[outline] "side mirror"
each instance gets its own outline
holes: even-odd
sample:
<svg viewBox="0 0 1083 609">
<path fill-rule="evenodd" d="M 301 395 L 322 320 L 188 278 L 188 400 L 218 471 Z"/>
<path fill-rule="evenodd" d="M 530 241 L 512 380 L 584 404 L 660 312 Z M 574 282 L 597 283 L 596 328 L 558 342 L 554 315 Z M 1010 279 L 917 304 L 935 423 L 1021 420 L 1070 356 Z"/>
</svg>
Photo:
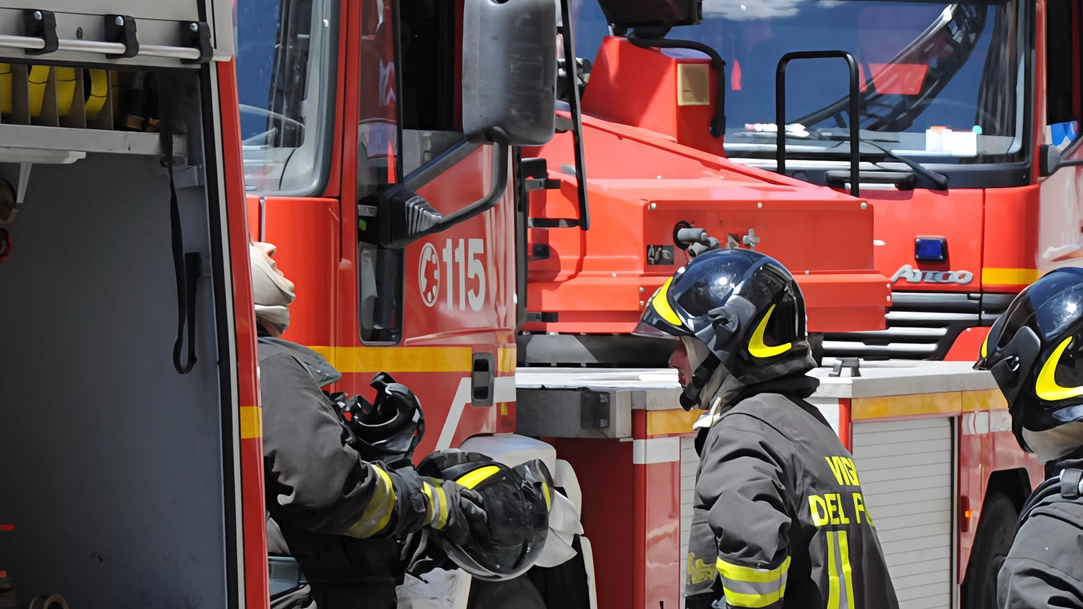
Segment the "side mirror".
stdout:
<svg viewBox="0 0 1083 609">
<path fill-rule="evenodd" d="M 557 70 L 556 25 L 556 3 L 552 0 L 465 0 L 463 17 L 462 96 L 462 129 L 472 141 L 490 141 L 512 146 L 538 146 L 549 142 L 554 135 Z"/>
<path fill-rule="evenodd" d="M 1049 144 L 1045 144 L 1040 147 L 1039 154 L 1039 165 L 1040 177 L 1046 177 L 1051 175 L 1061 166 L 1062 160 L 1061 150 L 1056 146 Z"/>
</svg>

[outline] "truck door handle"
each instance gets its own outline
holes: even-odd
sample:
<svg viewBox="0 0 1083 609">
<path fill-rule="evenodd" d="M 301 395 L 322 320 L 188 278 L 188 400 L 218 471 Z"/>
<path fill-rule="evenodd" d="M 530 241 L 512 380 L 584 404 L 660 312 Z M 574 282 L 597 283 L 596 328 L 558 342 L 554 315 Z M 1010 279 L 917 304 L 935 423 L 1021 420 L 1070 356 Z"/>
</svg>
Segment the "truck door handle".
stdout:
<svg viewBox="0 0 1083 609">
<path fill-rule="evenodd" d="M 474 353 L 472 358 L 471 395 L 472 399 L 471 404 L 477 407 L 491 407 L 494 403 L 495 359 L 493 353 Z"/>
</svg>

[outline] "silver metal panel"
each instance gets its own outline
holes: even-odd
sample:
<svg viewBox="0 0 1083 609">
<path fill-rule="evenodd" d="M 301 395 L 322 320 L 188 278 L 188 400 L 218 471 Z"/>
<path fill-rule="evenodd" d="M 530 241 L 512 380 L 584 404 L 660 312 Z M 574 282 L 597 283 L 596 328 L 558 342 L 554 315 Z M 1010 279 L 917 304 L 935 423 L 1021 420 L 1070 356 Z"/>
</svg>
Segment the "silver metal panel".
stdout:
<svg viewBox="0 0 1083 609">
<path fill-rule="evenodd" d="M 952 418 L 942 417 L 886 422 L 858 422 L 853 425 L 853 453 L 866 503 L 875 526 L 902 609 L 951 609 L 953 598 L 953 521 L 955 460 Z"/>
<path fill-rule="evenodd" d="M 681 440 L 680 483 L 680 542 L 679 579 L 682 598 L 687 577 L 687 563 L 689 551 L 689 538 L 692 519 L 695 482 L 700 461 L 694 447 L 694 438 L 684 436 Z"/>
<path fill-rule="evenodd" d="M 577 389 L 550 390 L 516 388 L 516 432 L 522 435 L 571 438 L 631 438 L 631 413 L 633 402 L 645 400 L 645 392 L 629 390 L 588 390 L 607 402 L 606 407 L 598 406 L 599 412 L 584 415 L 584 409 L 592 408 L 591 404 L 600 404 L 597 398 L 584 397 L 584 392 Z M 585 419 L 591 423 L 584 424 Z"/>
<path fill-rule="evenodd" d="M 27 193 L 27 204 L 11 228 L 19 247 L 0 268 L 0 388 L 0 510 L 0 522 L 16 525 L 15 562 L 5 567 L 15 576 L 21 599 L 49 593 L 62 593 L 73 607 L 228 607 L 225 552 L 232 543 L 226 532 L 224 473 L 228 469 L 223 452 L 223 410 L 219 360 L 228 365 L 217 346 L 215 296 L 210 278 L 200 279 L 195 320 L 198 364 L 184 377 L 173 369 L 172 350 L 177 331 L 176 289 L 170 250 L 169 185 L 157 158 L 126 155 L 90 155 L 73 165 L 35 167 Z M 198 187 L 178 191 L 187 250 L 210 255 L 206 193 Z"/>
<path fill-rule="evenodd" d="M 201 7 L 205 6 L 206 20 L 211 30 L 211 45 L 215 52 L 214 59 L 225 60 L 232 56 L 234 49 L 231 0 L 177 0 L 168 2 L 139 0 L 76 0 L 58 1 L 46 6 L 30 0 L 5 3 L 0 12 L 0 57 L 21 62 L 45 61 L 69 65 L 91 62 L 131 66 L 174 67 L 181 65 L 177 58 L 191 53 L 183 44 L 182 23 L 199 21 Z M 106 57 L 104 16 L 108 14 L 131 16 L 136 22 L 136 35 L 142 51 L 135 58 L 115 59 Z M 24 48 L 40 48 L 41 43 L 35 39 L 26 37 L 23 25 L 23 10 L 43 9 L 55 12 L 60 51 L 38 57 L 25 55 Z"/>
</svg>

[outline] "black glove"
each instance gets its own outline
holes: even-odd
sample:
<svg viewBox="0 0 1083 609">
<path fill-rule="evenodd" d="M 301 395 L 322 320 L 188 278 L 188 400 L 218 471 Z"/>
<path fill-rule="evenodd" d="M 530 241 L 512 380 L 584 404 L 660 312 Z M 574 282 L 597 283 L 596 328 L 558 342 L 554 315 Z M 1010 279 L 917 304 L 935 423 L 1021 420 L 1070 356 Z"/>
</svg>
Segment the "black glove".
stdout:
<svg viewBox="0 0 1083 609">
<path fill-rule="evenodd" d="M 431 498 L 428 522 L 428 526 L 442 532 L 450 543 L 461 544 L 472 538 L 483 538 L 487 533 L 487 519 L 482 497 L 478 492 L 459 485 L 452 481 L 445 481 L 434 478 L 425 478 L 426 496 Z"/>
</svg>

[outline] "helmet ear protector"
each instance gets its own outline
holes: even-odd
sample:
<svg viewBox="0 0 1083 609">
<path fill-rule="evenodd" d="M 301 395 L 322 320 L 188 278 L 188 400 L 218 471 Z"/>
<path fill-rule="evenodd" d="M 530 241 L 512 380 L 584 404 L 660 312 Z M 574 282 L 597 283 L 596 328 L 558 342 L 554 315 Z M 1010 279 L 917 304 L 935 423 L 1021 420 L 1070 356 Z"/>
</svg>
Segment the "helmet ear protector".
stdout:
<svg viewBox="0 0 1083 609">
<path fill-rule="evenodd" d="M 1021 401 L 1017 399 L 1030 374 L 1041 350 L 1041 340 L 1030 327 L 1022 326 L 1006 345 L 1000 349 L 996 362 L 989 370 L 1009 405 L 1009 409 L 1012 419 L 1013 432 L 1022 447 L 1029 451 L 1022 434 L 1023 417 Z"/>
</svg>

